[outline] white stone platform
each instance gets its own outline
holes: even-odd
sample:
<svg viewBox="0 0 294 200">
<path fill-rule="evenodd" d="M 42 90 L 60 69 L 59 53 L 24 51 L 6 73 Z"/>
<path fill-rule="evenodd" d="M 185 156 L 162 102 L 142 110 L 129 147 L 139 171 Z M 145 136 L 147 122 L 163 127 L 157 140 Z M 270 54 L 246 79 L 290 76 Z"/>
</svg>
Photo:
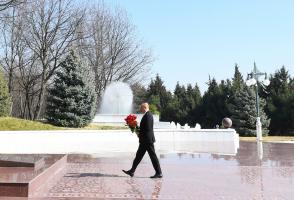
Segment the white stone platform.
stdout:
<svg viewBox="0 0 294 200">
<path fill-rule="evenodd" d="M 123 153 L 136 152 L 138 145 L 138 139 L 135 133 L 132 133 L 128 130 L 85 130 L 81 131 L 73 130 L 61 131 L 0 131 L 0 154 L 16 154 L 20 153 L 27 154 L 35 154 L 48 153 L 52 154 L 67 153 L 78 153 L 99 154 L 108 155 L 118 153 Z M 154 131 L 157 142 L 155 144 L 156 148 L 159 153 L 191 152 L 192 153 L 203 152 L 225 154 L 236 154 L 239 147 L 239 136 L 234 129 L 207 129 L 195 130 L 191 129 L 185 130 L 178 130 L 158 129 Z"/>
</svg>

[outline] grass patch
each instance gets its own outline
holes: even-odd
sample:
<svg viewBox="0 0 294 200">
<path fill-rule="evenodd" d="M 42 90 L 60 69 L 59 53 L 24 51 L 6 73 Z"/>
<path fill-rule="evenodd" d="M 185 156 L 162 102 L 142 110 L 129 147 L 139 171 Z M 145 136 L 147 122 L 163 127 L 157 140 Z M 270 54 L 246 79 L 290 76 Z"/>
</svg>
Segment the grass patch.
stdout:
<svg viewBox="0 0 294 200">
<path fill-rule="evenodd" d="M 122 126 L 109 126 L 105 125 L 91 124 L 83 128 L 71 128 L 54 126 L 44 122 L 27 120 L 17 118 L 7 117 L 0 117 L 0 131 L 15 131 L 36 130 L 113 130 L 126 129 L 126 127 Z"/>
<path fill-rule="evenodd" d="M 17 118 L 5 117 L 1 117 L 0 120 L 0 130 L 3 131 L 8 131 L 27 130 L 64 130 L 64 128 L 55 126 L 41 122 L 35 121 L 26 120 Z"/>
<path fill-rule="evenodd" d="M 288 141 L 294 141 L 294 136 L 266 136 L 264 137 L 263 138 L 263 142 L 273 142 Z M 240 141 L 256 141 L 256 137 L 240 137 Z"/>
</svg>

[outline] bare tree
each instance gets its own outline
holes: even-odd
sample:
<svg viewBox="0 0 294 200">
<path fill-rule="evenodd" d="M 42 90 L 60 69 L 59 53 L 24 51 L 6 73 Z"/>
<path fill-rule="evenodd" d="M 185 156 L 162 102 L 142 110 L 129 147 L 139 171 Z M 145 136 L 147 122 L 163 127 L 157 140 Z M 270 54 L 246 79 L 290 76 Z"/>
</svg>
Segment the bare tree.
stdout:
<svg viewBox="0 0 294 200">
<path fill-rule="evenodd" d="M 58 70 L 60 61 L 63 59 L 71 48 L 75 48 L 83 61 L 87 62 L 92 69 L 95 75 L 97 93 L 100 97 L 108 83 L 114 81 L 139 82 L 146 77 L 150 66 L 152 62 L 152 55 L 150 50 L 144 48 L 141 42 L 137 40 L 136 31 L 124 11 L 119 9 L 114 11 L 106 7 L 102 4 L 87 11 L 87 12 L 71 4 L 71 0 L 35 0 L 31 2 L 26 0 L 24 4 L 15 4 L 11 9 L 7 9 L 1 13 L 1 30 L 2 34 L 0 35 L 2 47 L 0 50 L 0 60 L 2 67 L 6 70 L 6 75 L 9 81 L 9 89 L 13 97 L 13 112 L 14 116 L 30 119 L 39 119 L 45 106 L 46 91 L 46 87 L 51 83 L 55 73 Z"/>
<path fill-rule="evenodd" d="M 24 2 L 24 0 L 0 0 L 0 11 L 6 10 L 7 9 L 18 5 Z"/>
<path fill-rule="evenodd" d="M 24 66 L 23 60 L 25 48 L 25 45 L 23 41 L 23 18 L 24 14 L 20 5 L 18 5 L 11 8 L 1 12 L 1 52 L 1 58 L 0 62 L 1 66 L 5 70 L 8 81 L 8 85 L 9 91 L 12 96 L 12 108 L 14 108 L 15 103 L 19 98 L 19 94 L 16 95 L 16 99 L 14 95 L 16 91 L 15 88 L 21 89 L 17 86 L 18 84 L 18 77 L 16 74 L 19 69 Z M 13 112 L 13 109 L 10 110 Z"/>
<path fill-rule="evenodd" d="M 26 16 L 25 20 L 27 25 L 27 29 L 25 38 L 26 44 L 32 52 L 33 56 L 36 60 L 35 64 L 38 65 L 38 70 L 36 75 L 39 80 L 37 92 L 36 104 L 34 110 L 32 119 L 39 119 L 39 117 L 41 108 L 44 101 L 44 96 L 47 84 L 50 79 L 58 68 L 60 62 L 67 53 L 71 45 L 76 38 L 75 35 L 76 30 L 83 17 L 83 15 L 70 5 L 70 0 L 38 0 L 31 4 L 30 7 L 31 12 Z"/>
<path fill-rule="evenodd" d="M 87 59 L 95 74 L 96 88 L 99 97 L 108 84 L 113 81 L 135 82 L 141 80 L 148 75 L 149 67 L 153 60 L 151 51 L 143 48 L 141 43 L 136 39 L 135 28 L 130 22 L 125 11 L 119 9 L 112 11 L 103 5 L 100 5 L 89 10 L 86 20 L 88 21 L 84 25 L 84 37 L 80 44 L 83 50 L 82 56 Z"/>
<path fill-rule="evenodd" d="M 6 72 L 8 76 L 8 88 L 10 93 L 12 92 L 13 82 L 14 71 L 17 66 L 16 63 L 17 52 L 16 49 L 18 45 L 16 44 L 20 41 L 19 32 L 19 28 L 17 22 L 17 18 L 16 9 L 14 8 L 11 13 L 6 13 L 1 16 L 9 16 L 9 19 L 8 17 L 2 18 L 5 20 L 1 29 L 3 40 L 3 48 L 0 50 L 3 50 L 4 57 L 1 61 L 1 65 L 4 69 Z"/>
<path fill-rule="evenodd" d="M 24 4 L 20 7 L 13 7 L 13 14 L 9 13 L 10 17 L 6 17 L 2 20 L 3 26 L 3 42 L 4 46 L 2 54 L 2 64 L 7 73 L 11 92 L 15 88 L 16 95 L 21 96 L 21 102 L 20 112 L 21 117 L 32 119 L 38 119 L 44 102 L 44 98 L 46 91 L 46 86 L 58 68 L 60 62 L 69 50 L 73 42 L 77 39 L 76 32 L 78 26 L 84 16 L 83 12 L 78 10 L 70 4 L 70 0 L 36 0 L 33 2 Z M 18 83 L 13 87 L 14 81 Z"/>
</svg>

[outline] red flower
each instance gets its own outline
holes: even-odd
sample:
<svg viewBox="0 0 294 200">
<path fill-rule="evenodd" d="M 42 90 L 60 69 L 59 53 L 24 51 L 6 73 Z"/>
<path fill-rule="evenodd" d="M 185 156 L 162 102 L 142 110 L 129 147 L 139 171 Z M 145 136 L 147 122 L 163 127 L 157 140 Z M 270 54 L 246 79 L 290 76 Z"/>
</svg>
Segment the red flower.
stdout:
<svg viewBox="0 0 294 200">
<path fill-rule="evenodd" d="M 136 117 L 138 116 L 132 114 L 128 115 L 125 119 L 125 120 L 127 123 L 133 121 L 134 121 L 138 118 Z"/>
<path fill-rule="evenodd" d="M 129 125 L 131 128 L 135 128 L 137 125 L 137 121 L 131 121 L 130 120 Z"/>
<path fill-rule="evenodd" d="M 138 126 L 138 122 L 136 121 L 137 117 L 136 115 L 131 114 L 129 115 L 125 118 L 126 124 L 131 130 L 132 132 L 136 132 L 134 131 L 138 132 L 139 128 Z"/>
</svg>

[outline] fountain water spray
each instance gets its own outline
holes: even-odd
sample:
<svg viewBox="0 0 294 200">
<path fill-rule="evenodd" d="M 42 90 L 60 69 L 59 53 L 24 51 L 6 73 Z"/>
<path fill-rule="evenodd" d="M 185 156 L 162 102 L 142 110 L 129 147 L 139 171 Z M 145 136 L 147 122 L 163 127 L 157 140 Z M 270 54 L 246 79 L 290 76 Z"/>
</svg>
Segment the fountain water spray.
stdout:
<svg viewBox="0 0 294 200">
<path fill-rule="evenodd" d="M 99 113 L 102 114 L 120 114 L 118 115 L 124 114 L 128 114 L 132 112 L 133 94 L 131 89 L 129 85 L 125 83 L 121 82 L 114 82 L 107 86 L 102 98 L 102 102 Z"/>
<path fill-rule="evenodd" d="M 105 91 L 102 97 L 102 102 L 100 108 L 98 112 L 95 116 L 92 122 L 94 123 L 98 123 L 114 125 L 123 125 L 125 124 L 125 120 L 124 120 L 126 116 L 132 113 L 133 109 L 133 95 L 132 91 L 130 87 L 127 83 L 119 82 L 114 82 L 107 86 Z M 154 115 L 154 123 L 159 124 L 159 122 L 159 117 L 158 115 Z M 139 123 L 143 115 L 141 114 L 136 114 Z M 165 123 L 165 128 L 168 124 L 168 128 L 170 126 L 169 122 L 162 122 L 161 124 Z"/>
</svg>

